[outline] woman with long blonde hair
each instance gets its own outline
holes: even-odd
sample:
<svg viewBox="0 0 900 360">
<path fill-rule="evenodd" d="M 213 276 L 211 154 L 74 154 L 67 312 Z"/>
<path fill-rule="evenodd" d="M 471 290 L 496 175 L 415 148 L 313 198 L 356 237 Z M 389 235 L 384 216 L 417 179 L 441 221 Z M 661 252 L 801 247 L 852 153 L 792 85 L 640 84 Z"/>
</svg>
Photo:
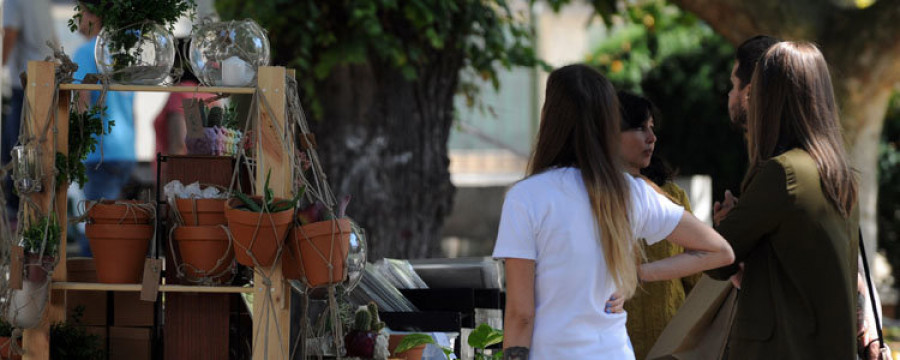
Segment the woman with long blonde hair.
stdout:
<svg viewBox="0 0 900 360">
<path fill-rule="evenodd" d="M 507 296 L 504 326 L 504 359 L 634 359 L 625 327 L 626 314 L 607 311 L 606 302 L 616 291 L 627 298 L 633 294 L 640 281 L 655 281 L 675 278 L 731 263 L 734 257 L 726 242 L 714 231 L 652 189 L 643 181 L 626 174 L 619 161 L 620 115 L 615 89 L 600 73 L 584 65 L 570 65 L 554 71 L 549 76 L 538 139 L 530 164 L 529 176 L 509 189 L 504 203 L 494 257 L 505 259 Z M 666 238 L 689 250 L 685 253 L 640 266 L 642 254 L 638 236 L 651 244 Z"/>
<path fill-rule="evenodd" d="M 738 261 L 744 263 L 740 284 L 741 292 L 729 342 L 728 359 L 855 359 L 858 233 L 857 183 L 844 150 L 832 85 L 827 64 L 821 52 L 811 43 L 782 42 L 772 46 L 758 63 L 751 82 L 748 115 L 748 144 L 750 168 L 742 186 L 742 198 L 719 224 L 717 230 L 731 243 Z M 710 276 L 723 280 L 739 272 L 736 264 L 707 272 Z"/>
</svg>

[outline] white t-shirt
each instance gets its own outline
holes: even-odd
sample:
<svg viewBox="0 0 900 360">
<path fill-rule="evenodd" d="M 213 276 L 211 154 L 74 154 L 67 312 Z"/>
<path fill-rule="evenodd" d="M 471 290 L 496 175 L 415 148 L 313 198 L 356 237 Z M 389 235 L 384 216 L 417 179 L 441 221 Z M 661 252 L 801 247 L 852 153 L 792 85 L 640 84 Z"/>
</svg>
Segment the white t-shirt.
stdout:
<svg viewBox="0 0 900 360">
<path fill-rule="evenodd" d="M 615 290 L 614 281 L 607 271 L 602 248 L 598 240 L 600 235 L 579 170 L 572 168 L 559 168 L 529 177 L 513 186 L 506 195 L 493 257 L 498 258 L 518 258 L 535 260 L 535 315 L 530 358 L 538 360 L 573 359 L 635 359 L 626 329 L 626 313 L 608 314 L 604 312 L 606 302 Z M 635 238 L 645 238 L 648 244 L 654 244 L 673 232 L 685 210 L 656 192 L 643 181 L 624 174 L 630 187 L 630 220 Z"/>
</svg>

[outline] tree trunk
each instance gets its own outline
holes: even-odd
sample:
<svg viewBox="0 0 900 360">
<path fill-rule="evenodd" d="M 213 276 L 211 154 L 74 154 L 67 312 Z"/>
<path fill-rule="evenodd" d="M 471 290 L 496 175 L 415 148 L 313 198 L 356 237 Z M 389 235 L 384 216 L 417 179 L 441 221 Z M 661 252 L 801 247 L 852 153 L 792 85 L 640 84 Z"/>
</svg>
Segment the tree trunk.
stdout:
<svg viewBox="0 0 900 360">
<path fill-rule="evenodd" d="M 346 213 L 366 229 L 369 260 L 373 261 L 384 257 L 403 258 L 420 258 L 440 255 L 439 232 L 445 216 L 449 214 L 455 189 L 450 181 L 447 144 L 454 113 L 453 97 L 462 63 L 462 55 L 448 51 L 428 66 L 419 67 L 424 70 L 414 81 L 408 81 L 394 67 L 372 62 L 338 68 L 322 82 L 317 90 L 323 106 L 323 121 L 311 124 L 316 132 L 320 158 L 336 196 L 353 195 Z"/>
<path fill-rule="evenodd" d="M 877 228 L 876 217 L 878 193 L 877 171 L 878 149 L 885 115 L 893 87 L 900 78 L 900 62 L 894 61 L 900 54 L 900 42 L 896 42 L 896 35 L 900 29 L 900 9 L 895 1 L 881 0 L 866 9 L 847 8 L 818 0 L 759 0 L 751 2 L 740 0 L 672 0 L 683 9 L 697 15 L 736 46 L 746 39 L 758 34 L 767 34 L 784 39 L 810 41 L 819 45 L 831 67 L 834 86 L 841 112 L 841 120 L 852 166 L 859 171 L 859 200 L 862 230 L 870 255 L 876 250 Z"/>
</svg>

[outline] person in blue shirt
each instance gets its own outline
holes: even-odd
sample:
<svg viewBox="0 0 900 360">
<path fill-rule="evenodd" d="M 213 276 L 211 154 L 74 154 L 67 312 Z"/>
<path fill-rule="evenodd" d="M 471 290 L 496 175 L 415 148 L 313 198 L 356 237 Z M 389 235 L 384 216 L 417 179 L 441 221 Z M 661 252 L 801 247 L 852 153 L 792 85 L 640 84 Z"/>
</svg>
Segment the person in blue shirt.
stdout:
<svg viewBox="0 0 900 360">
<path fill-rule="evenodd" d="M 120 197 L 122 188 L 129 180 L 136 163 L 135 148 L 134 113 L 134 94 L 130 92 L 108 91 L 103 105 L 106 109 L 102 117 L 105 130 L 109 121 L 115 121 L 111 133 L 102 137 L 102 159 L 100 146 L 90 154 L 85 162 L 88 181 L 83 187 L 85 198 L 89 200 L 106 199 L 114 200 Z M 76 50 L 72 59 L 79 66 L 74 76 L 76 82 L 82 81 L 87 74 L 99 73 L 95 60 L 94 50 L 98 35 L 102 27 L 102 19 L 90 11 L 87 3 L 98 7 L 99 1 L 82 1 L 81 11 L 82 15 L 79 24 L 79 32 L 90 39 Z M 83 110 L 97 103 L 100 95 L 99 91 L 78 91 L 76 109 Z M 89 255 L 90 251 L 87 242 L 83 240 L 82 245 L 85 254 Z"/>
</svg>

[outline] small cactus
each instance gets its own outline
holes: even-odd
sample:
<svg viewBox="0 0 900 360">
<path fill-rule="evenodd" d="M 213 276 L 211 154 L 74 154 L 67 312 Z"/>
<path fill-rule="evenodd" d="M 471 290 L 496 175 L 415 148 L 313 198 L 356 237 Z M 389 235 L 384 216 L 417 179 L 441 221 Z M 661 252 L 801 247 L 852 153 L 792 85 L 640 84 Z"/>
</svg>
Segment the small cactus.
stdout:
<svg viewBox="0 0 900 360">
<path fill-rule="evenodd" d="M 371 322 L 368 330 L 377 332 L 384 327 L 384 323 L 380 321 L 378 313 L 378 307 L 374 302 L 370 302 L 367 306 L 367 308 L 371 318 Z"/>
<path fill-rule="evenodd" d="M 354 322 L 353 326 L 353 330 L 362 331 L 369 331 L 371 324 L 372 320 L 369 310 L 360 308 L 356 313 Z"/>
</svg>

